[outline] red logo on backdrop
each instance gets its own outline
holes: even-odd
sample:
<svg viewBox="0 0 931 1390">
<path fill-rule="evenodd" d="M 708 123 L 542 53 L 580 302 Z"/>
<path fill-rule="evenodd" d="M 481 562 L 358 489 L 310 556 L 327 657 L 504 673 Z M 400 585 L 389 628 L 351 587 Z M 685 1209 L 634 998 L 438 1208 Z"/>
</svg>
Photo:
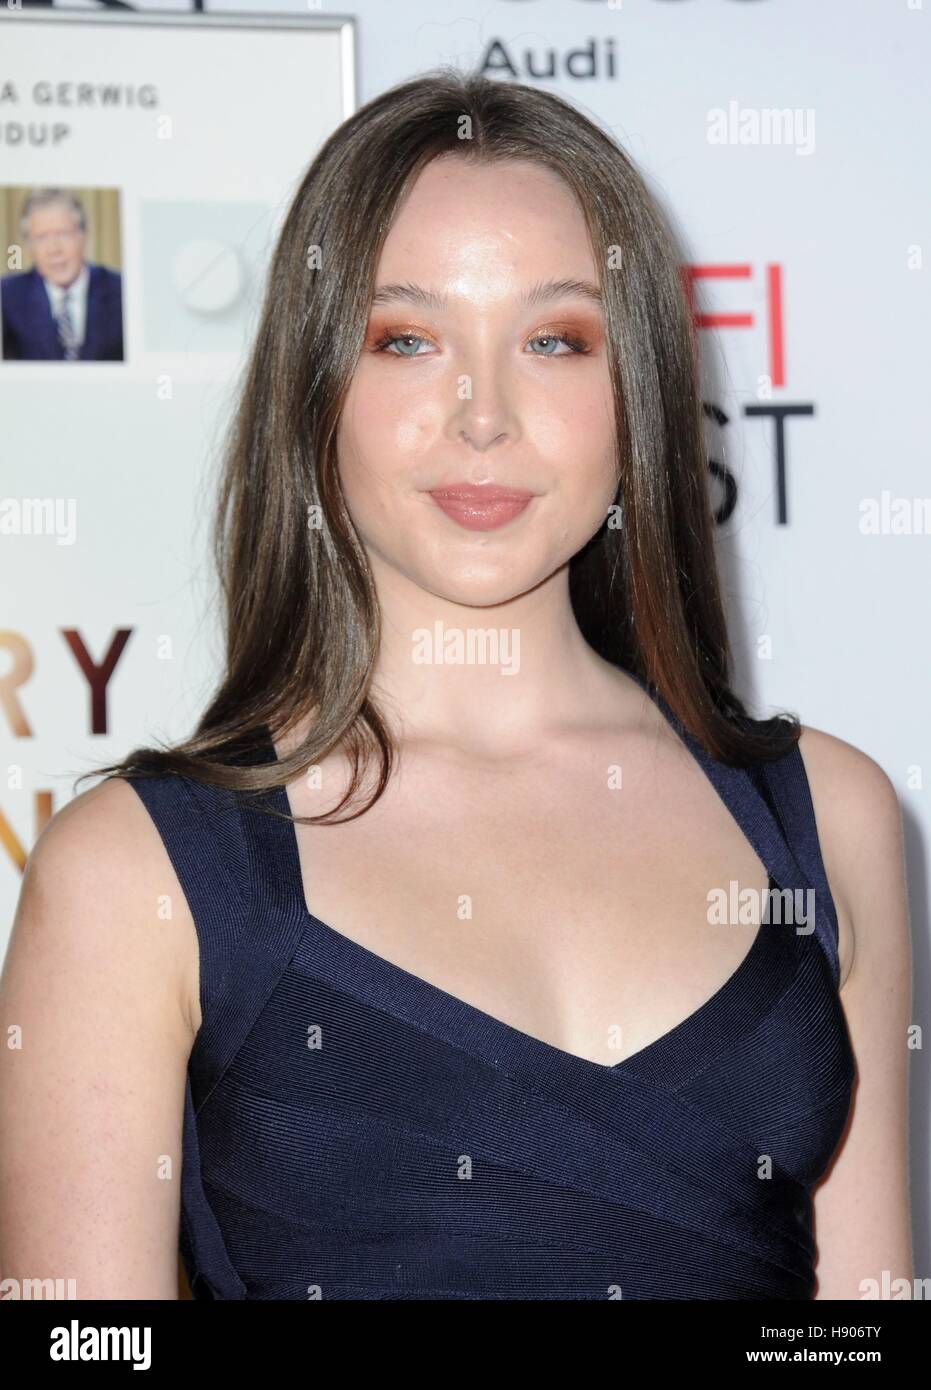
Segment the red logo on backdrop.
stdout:
<svg viewBox="0 0 931 1390">
<path fill-rule="evenodd" d="M 730 279 L 750 280 L 755 270 L 750 264 L 703 264 L 684 266 L 683 277 L 696 328 L 765 330 L 767 369 L 765 375 L 771 388 L 780 388 L 786 385 L 782 271 L 778 264 L 767 264 L 763 271 L 765 279 L 765 321 L 762 325 L 754 312 L 706 313 L 697 311 L 695 305 L 695 284 L 697 280 Z M 789 417 L 814 415 L 814 404 L 798 402 L 766 401 L 745 406 L 743 412 L 746 417 L 768 417 L 773 420 L 775 466 L 776 470 L 777 524 L 784 525 L 788 520 L 787 489 L 787 439 L 785 422 Z M 735 509 L 737 498 L 736 480 L 723 462 L 711 458 L 708 468 L 724 489 L 724 500 L 714 514 L 720 524 L 727 520 Z M 704 402 L 705 415 L 721 428 L 731 422 L 719 405 Z"/>
</svg>

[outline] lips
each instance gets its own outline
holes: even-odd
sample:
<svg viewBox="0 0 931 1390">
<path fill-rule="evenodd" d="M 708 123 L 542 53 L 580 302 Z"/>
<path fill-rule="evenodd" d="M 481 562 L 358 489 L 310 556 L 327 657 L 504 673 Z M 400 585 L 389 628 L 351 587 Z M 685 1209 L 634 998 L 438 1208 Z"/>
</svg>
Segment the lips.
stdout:
<svg viewBox="0 0 931 1390">
<path fill-rule="evenodd" d="M 430 495 L 445 514 L 461 526 L 473 530 L 492 530 L 506 524 L 522 513 L 533 499 L 534 494 L 524 489 L 504 487 L 496 484 L 454 484 L 429 490 Z"/>
</svg>

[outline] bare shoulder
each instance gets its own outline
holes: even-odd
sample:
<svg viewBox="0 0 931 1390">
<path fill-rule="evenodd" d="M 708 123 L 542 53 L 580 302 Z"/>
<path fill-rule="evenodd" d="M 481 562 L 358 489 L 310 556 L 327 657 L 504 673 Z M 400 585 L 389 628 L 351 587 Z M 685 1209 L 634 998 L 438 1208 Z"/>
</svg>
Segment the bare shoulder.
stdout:
<svg viewBox="0 0 931 1390">
<path fill-rule="evenodd" d="M 177 1246 L 185 1075 L 192 1039 L 186 1004 L 187 935 L 184 900 L 157 830 L 132 785 L 115 777 L 76 797 L 50 819 L 28 857 L 0 985 L 0 1029 L 10 1041 L 0 1053 L 0 1226 L 4 1279 L 74 1277 L 77 1298 L 177 1298 Z"/>
<path fill-rule="evenodd" d="M 21 931 L 55 938 L 48 944 L 63 952 L 99 953 L 101 967 L 139 971 L 154 992 L 163 984 L 167 1001 L 176 1003 L 192 1042 L 198 1020 L 192 1012 L 198 993 L 190 987 L 196 980 L 196 935 L 186 900 L 163 843 L 142 800 L 126 779 L 115 776 L 80 794 L 58 810 L 44 828 L 27 858 L 20 896 Z"/>
<path fill-rule="evenodd" d="M 804 727 L 799 746 L 809 783 L 826 871 L 838 912 L 841 948 L 841 1003 L 854 1056 L 856 1080 L 848 1122 L 839 1145 L 815 1191 L 818 1300 L 854 1299 L 869 1296 L 866 1289 L 913 1278 L 908 1177 L 908 1065 L 911 1049 L 911 948 L 902 815 L 896 790 L 886 771 L 862 750 L 820 730 Z"/>
<path fill-rule="evenodd" d="M 838 915 L 842 989 L 858 957 L 864 958 L 883 948 L 883 936 L 897 915 L 889 913 L 890 904 L 901 904 L 904 893 L 904 841 L 901 809 L 896 788 L 883 767 L 865 752 L 845 740 L 821 730 L 803 724 L 798 746 L 808 779 L 825 869 Z"/>
<path fill-rule="evenodd" d="M 97 870 L 110 851 L 117 854 L 112 866 L 117 873 L 123 865 L 119 850 L 130 840 L 132 849 L 144 848 L 143 820 L 146 814 L 139 798 L 126 779 L 115 777 L 103 781 L 64 804 L 50 819 L 35 842 L 26 862 L 26 876 L 42 874 L 44 879 L 57 872 L 80 873 L 84 864 L 92 860 Z"/>
</svg>

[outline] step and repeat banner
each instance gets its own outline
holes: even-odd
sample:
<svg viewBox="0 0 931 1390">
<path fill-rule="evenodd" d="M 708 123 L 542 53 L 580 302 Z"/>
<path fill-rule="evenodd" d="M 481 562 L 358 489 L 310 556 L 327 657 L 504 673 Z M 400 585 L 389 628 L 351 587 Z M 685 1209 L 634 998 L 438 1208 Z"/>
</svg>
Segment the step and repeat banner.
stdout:
<svg viewBox="0 0 931 1390">
<path fill-rule="evenodd" d="M 309 0 L 244 5 L 6 6 L 0 15 L 0 229 L 2 237 L 0 684 L 3 781 L 0 956 L 5 945 L 25 856 L 47 817 L 71 796 L 73 775 L 150 737 L 188 733 L 212 686 L 222 648 L 210 609 L 214 586 L 207 543 L 219 448 L 259 305 L 267 259 L 292 192 L 321 141 L 347 114 L 391 84 L 442 63 L 551 88 L 608 126 L 640 166 L 682 238 L 700 331 L 720 552 L 736 650 L 736 685 L 759 715 L 783 708 L 869 752 L 895 781 L 904 813 L 915 946 L 916 1022 L 927 1014 L 931 744 L 928 598 L 931 561 L 928 402 L 931 231 L 930 4 L 915 0 L 416 0 L 357 0 L 333 10 Z M 915 1170 L 925 1182 L 929 1120 L 924 1068 L 914 1067 Z M 926 1250 L 926 1192 L 917 1192 L 918 1251 Z"/>
<path fill-rule="evenodd" d="M 93 763 L 108 761 L 153 731 L 168 735 L 190 727 L 211 685 L 222 643 L 211 614 L 213 591 L 207 541 L 219 443 L 260 308 L 267 264 L 290 199 L 313 151 L 357 107 L 354 21 L 322 15 L 240 16 L 27 9 L 0 18 L 0 235 L 5 261 L 0 279 L 2 452 L 0 678 L 4 775 L 1 954 L 5 947 L 23 859 L 46 818 L 71 795 L 74 776 Z"/>
</svg>

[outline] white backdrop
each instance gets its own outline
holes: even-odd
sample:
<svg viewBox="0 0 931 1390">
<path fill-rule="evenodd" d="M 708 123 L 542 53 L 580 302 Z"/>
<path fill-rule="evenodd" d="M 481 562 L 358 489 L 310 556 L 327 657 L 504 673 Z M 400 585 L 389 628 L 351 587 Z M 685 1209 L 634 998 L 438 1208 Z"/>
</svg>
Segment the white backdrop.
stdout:
<svg viewBox="0 0 931 1390">
<path fill-rule="evenodd" d="M 313 40 L 255 32 L 238 58 L 234 30 L 187 33 L 184 50 L 159 31 L 144 59 L 107 32 L 92 69 L 68 60 L 60 42 L 31 56 L 43 76 L 121 83 L 157 79 L 190 143 L 158 147 L 138 121 L 71 113 L 77 131 L 65 161 L 6 143 L 6 125 L 24 114 L 0 101 L 0 185 L 62 182 L 122 188 L 129 361 L 118 365 L 1 364 L 3 498 L 76 498 L 77 542 L 2 533 L 4 761 L 9 769 L 0 822 L 8 852 L 0 885 L 9 921 L 43 791 L 58 805 L 71 791 L 60 771 L 115 757 L 148 735 L 187 733 L 209 690 L 219 645 L 203 607 L 209 596 L 205 540 L 216 448 L 254 307 L 261 264 L 290 192 L 326 131 L 354 104 L 441 61 L 552 87 L 609 126 L 643 170 L 683 236 L 702 313 L 707 402 L 723 413 L 711 450 L 736 482 L 736 509 L 719 531 L 738 665 L 736 684 L 760 715 L 781 707 L 869 752 L 896 782 L 905 819 L 914 939 L 915 1022 L 927 1020 L 931 763 L 927 594 L 931 575 L 931 508 L 926 417 L 931 239 L 930 4 L 915 0 L 475 0 L 357 0 L 340 8 L 357 43 L 337 24 Z M 187 244 L 200 207 L 219 202 L 245 280 L 239 306 L 219 344 L 202 317 L 159 318 L 159 246 Z M 917 1275 L 928 1273 L 929 1069 L 919 1052 L 911 1064 Z M 98 664 L 120 629 L 133 633 L 109 679 L 105 726 L 92 734 L 90 691 L 63 630 L 75 629 Z M 307 23 L 331 14 L 313 3 L 210 5 L 211 15 L 290 13 Z M 0 85 L 20 59 L 15 15 L 0 20 Z M 785 413 L 780 469 L 775 411 Z M 156 394 L 166 374 L 175 386 L 169 402 Z"/>
</svg>

